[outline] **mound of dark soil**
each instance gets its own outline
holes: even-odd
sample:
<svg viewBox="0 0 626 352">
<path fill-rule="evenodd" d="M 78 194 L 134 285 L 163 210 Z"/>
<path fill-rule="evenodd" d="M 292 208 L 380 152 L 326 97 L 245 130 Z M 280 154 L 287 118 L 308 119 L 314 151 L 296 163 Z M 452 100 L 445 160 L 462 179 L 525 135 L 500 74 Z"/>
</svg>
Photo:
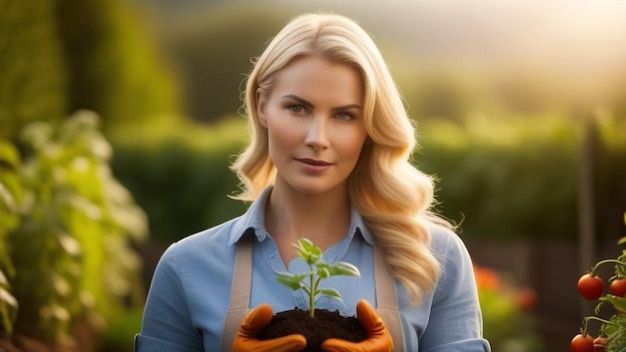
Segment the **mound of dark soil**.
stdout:
<svg viewBox="0 0 626 352">
<path fill-rule="evenodd" d="M 307 341 L 307 348 L 303 351 L 310 352 L 318 352 L 322 343 L 329 338 L 338 338 L 355 342 L 361 341 L 367 338 L 367 333 L 356 317 L 347 317 L 340 315 L 338 311 L 331 311 L 323 309 L 316 309 L 314 318 L 309 317 L 309 311 L 299 309 L 295 309 L 276 313 L 273 317 L 270 323 L 264 329 L 260 331 L 258 337 L 261 339 L 267 339 L 285 336 L 290 334 L 297 333 L 304 335 Z"/>
</svg>

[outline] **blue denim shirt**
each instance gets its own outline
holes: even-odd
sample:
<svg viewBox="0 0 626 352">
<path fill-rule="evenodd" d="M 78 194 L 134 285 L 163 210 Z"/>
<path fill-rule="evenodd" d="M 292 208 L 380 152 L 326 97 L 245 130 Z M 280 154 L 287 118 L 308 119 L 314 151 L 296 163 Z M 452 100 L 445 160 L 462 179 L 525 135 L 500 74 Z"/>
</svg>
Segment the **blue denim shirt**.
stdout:
<svg viewBox="0 0 626 352">
<path fill-rule="evenodd" d="M 304 272 L 306 267 L 300 258 L 296 258 L 285 268 L 275 243 L 264 227 L 264 211 L 269 188 L 242 216 L 185 238 L 169 247 L 162 256 L 154 273 L 145 308 L 141 332 L 135 337 L 136 352 L 159 351 L 180 352 L 219 351 L 224 322 L 229 303 L 235 254 L 235 245 L 247 229 L 254 229 L 253 261 L 250 308 L 263 303 L 269 303 L 275 312 L 297 308 L 308 309 L 307 299 L 301 290 L 293 291 L 275 281 L 275 273 L 279 271 Z M 482 322 L 471 260 L 465 246 L 457 235 L 449 230 L 432 226 L 432 251 L 440 262 L 442 270 L 435 289 L 424 297 L 422 304 L 411 306 L 407 292 L 400 283 L 396 282 L 398 301 L 403 328 L 405 351 L 452 352 L 490 352 L 488 342 L 482 338 Z M 323 253 L 324 260 L 330 262 L 345 261 L 358 266 L 361 277 L 331 277 L 323 282 L 322 286 L 336 288 L 342 296 L 342 301 L 320 295 L 316 302 L 317 307 L 340 311 L 343 315 L 354 316 L 357 302 L 363 298 L 376 305 L 374 275 L 372 237 L 359 214 L 353 209 L 350 230 L 344 239 Z"/>
</svg>

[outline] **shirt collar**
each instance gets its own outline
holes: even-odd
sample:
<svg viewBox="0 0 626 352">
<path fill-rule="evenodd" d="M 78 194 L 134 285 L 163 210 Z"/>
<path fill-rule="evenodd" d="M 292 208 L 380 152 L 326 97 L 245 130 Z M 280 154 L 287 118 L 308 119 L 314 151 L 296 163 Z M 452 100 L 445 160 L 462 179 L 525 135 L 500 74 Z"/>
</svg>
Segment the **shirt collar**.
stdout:
<svg viewBox="0 0 626 352">
<path fill-rule="evenodd" d="M 228 243 L 231 245 L 239 241 L 248 230 L 253 230 L 256 237 L 259 242 L 265 240 L 268 235 L 264 222 L 265 216 L 265 206 L 271 192 L 272 188 L 271 186 L 264 190 L 260 196 L 253 202 L 245 213 L 236 219 L 232 229 Z M 351 241 L 356 233 L 360 234 L 366 242 L 373 246 L 373 239 L 371 234 L 365 224 L 361 214 L 360 215 L 353 205 L 351 208 L 351 224 L 348 232 L 348 236 Z"/>
<path fill-rule="evenodd" d="M 243 215 L 236 219 L 232 229 L 228 243 L 231 245 L 239 241 L 244 234 L 250 229 L 252 229 L 259 242 L 264 240 L 268 235 L 264 222 L 265 216 L 265 205 L 268 199 L 272 189 L 272 187 L 267 187 L 262 193 L 250 206 L 248 209 Z"/>
<path fill-rule="evenodd" d="M 373 246 L 374 244 L 372 236 L 369 230 L 365 224 L 362 216 L 358 212 L 354 206 L 352 206 L 351 211 L 351 224 L 350 229 L 348 235 L 352 241 L 355 233 L 359 233 L 365 241 L 369 244 Z"/>
</svg>

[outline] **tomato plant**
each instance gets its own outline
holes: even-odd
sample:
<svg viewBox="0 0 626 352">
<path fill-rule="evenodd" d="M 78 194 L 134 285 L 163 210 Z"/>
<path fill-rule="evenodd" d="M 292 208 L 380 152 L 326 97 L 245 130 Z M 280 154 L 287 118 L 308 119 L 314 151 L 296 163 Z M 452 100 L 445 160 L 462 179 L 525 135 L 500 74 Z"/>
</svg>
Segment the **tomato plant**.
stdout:
<svg viewBox="0 0 626 352">
<path fill-rule="evenodd" d="M 579 333 L 572 340 L 570 346 L 571 352 L 594 352 L 594 339 L 592 336 Z"/>
<path fill-rule="evenodd" d="M 581 296 L 589 300 L 599 300 L 594 311 L 596 315 L 599 314 L 601 306 L 605 304 L 611 305 L 614 311 L 608 320 L 594 315 L 586 316 L 583 320 L 583 325 L 579 333 L 572 340 L 570 346 L 572 352 L 621 352 L 626 351 L 626 249 L 622 249 L 621 254 L 615 258 L 606 259 L 598 262 L 578 280 L 578 291 Z M 611 264 L 615 274 L 608 279 L 610 283 L 608 292 L 604 293 L 603 282 L 596 274 L 600 266 Z M 589 321 L 596 321 L 600 323 L 598 336 L 594 339 L 589 332 Z M 626 235 L 618 240 L 618 245 L 626 245 Z M 626 212 L 623 219 L 626 225 Z"/>
<path fill-rule="evenodd" d="M 592 273 L 585 274 L 579 279 L 577 287 L 578 287 L 579 294 L 588 300 L 596 300 L 602 295 L 604 287 L 602 279 Z"/>
</svg>

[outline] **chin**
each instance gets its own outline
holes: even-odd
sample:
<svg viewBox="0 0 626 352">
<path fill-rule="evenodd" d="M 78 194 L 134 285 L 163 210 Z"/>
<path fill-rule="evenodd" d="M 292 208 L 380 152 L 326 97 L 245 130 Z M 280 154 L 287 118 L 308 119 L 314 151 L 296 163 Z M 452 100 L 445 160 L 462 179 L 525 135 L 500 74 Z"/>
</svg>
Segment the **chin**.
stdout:
<svg viewBox="0 0 626 352">
<path fill-rule="evenodd" d="M 341 185 L 335 184 L 319 184 L 315 182 L 305 181 L 304 182 L 292 183 L 291 186 L 292 190 L 300 194 L 312 196 L 326 194 L 330 192 L 336 192 L 341 189 L 342 189 Z"/>
</svg>

